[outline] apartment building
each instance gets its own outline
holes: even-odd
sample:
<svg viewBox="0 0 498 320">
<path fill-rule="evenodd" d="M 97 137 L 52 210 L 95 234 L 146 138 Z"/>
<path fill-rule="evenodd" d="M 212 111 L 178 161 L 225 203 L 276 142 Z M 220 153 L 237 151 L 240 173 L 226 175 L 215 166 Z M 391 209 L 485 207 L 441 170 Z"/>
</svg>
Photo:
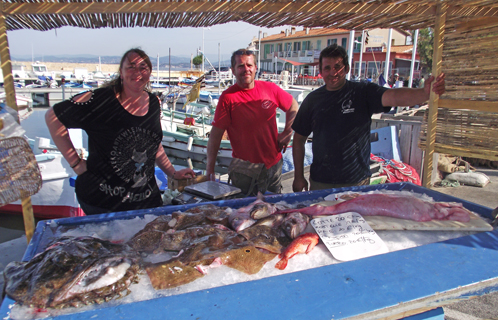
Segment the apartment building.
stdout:
<svg viewBox="0 0 498 320">
<path fill-rule="evenodd" d="M 318 72 L 318 64 L 320 51 L 327 46 L 335 43 L 349 50 L 350 30 L 331 28 L 304 28 L 298 31 L 294 26 L 273 35 L 264 34 L 261 39 L 254 38 L 252 44 L 257 50 L 261 42 L 261 49 L 259 55 L 259 69 L 264 72 L 277 73 L 283 70 L 294 71 L 295 74 L 316 76 Z M 384 69 L 389 29 L 373 29 L 368 31 L 368 37 L 365 33 L 366 42 L 362 58 L 362 77 L 371 77 L 377 75 Z M 410 61 L 406 67 L 406 61 L 411 59 L 411 53 L 412 47 L 409 33 L 397 30 L 393 30 L 391 38 L 390 70 L 392 70 L 391 74 L 398 72 L 402 77 L 408 75 Z M 359 66 L 361 43 L 363 31 L 355 31 L 353 51 L 352 73 L 357 75 Z"/>
</svg>

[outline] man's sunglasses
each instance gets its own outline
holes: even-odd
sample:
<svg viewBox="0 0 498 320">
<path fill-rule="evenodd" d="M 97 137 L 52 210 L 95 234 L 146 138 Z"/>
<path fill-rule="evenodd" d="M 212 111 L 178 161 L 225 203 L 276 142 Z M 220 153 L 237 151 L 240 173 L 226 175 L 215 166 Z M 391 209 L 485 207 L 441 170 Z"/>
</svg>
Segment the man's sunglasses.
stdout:
<svg viewBox="0 0 498 320">
<path fill-rule="evenodd" d="M 255 55 L 255 52 L 251 50 L 238 50 L 234 52 L 234 55 Z"/>
</svg>

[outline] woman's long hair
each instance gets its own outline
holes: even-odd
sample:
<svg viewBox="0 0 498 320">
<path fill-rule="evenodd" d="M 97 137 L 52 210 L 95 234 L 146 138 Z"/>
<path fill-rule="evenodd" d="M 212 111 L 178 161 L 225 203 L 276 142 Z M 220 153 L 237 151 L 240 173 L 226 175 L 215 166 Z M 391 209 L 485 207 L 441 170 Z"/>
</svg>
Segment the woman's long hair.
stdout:
<svg viewBox="0 0 498 320">
<path fill-rule="evenodd" d="M 136 53 L 144 60 L 152 73 L 152 64 L 148 55 L 142 50 L 138 48 L 132 48 L 127 51 L 122 57 L 120 62 L 119 69 L 121 71 L 124 62 L 127 57 L 130 53 Z M 120 94 L 123 90 L 123 83 L 122 85 L 123 80 L 121 76 L 121 72 L 120 71 L 118 77 L 104 84 L 103 87 L 112 87 L 115 93 Z M 150 82 L 145 86 L 145 91 L 150 92 L 152 91 Z"/>
</svg>

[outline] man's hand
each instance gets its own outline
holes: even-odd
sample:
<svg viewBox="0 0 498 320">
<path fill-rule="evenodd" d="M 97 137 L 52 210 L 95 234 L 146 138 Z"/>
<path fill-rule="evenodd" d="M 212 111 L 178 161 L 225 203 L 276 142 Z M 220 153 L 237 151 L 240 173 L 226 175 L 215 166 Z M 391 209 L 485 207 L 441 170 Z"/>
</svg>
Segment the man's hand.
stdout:
<svg viewBox="0 0 498 320">
<path fill-rule="evenodd" d="M 283 150 L 284 154 L 290 141 L 292 137 L 292 131 L 291 129 L 289 133 L 287 133 L 283 132 L 278 134 L 277 138 L 278 146 L 278 150 L 279 152 Z"/>
<path fill-rule="evenodd" d="M 445 91 L 445 75 L 446 74 L 442 73 L 436 78 L 433 76 L 429 77 L 425 82 L 425 84 L 424 89 L 427 95 L 430 95 L 430 91 L 432 88 L 432 91 L 439 95 L 443 94 Z"/>
<path fill-rule="evenodd" d="M 308 183 L 304 177 L 300 177 L 302 178 L 295 178 L 293 182 L 293 191 L 295 192 L 308 191 Z"/>
</svg>

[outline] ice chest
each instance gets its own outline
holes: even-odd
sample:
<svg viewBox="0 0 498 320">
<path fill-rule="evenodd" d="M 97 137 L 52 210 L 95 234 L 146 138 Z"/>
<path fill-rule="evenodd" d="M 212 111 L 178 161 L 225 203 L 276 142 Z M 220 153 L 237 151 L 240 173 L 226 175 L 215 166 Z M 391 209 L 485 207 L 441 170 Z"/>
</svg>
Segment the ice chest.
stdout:
<svg viewBox="0 0 498 320">
<path fill-rule="evenodd" d="M 430 310 L 463 298 L 498 291 L 498 269 L 495 263 L 498 259 L 498 230 L 495 230 L 356 260 L 329 265 L 292 273 L 229 285 L 216 284 L 217 287 L 183 294 L 120 305 L 104 304 L 93 310 L 55 317 L 59 319 L 196 319 L 223 319 L 297 319 L 400 318 L 415 314 L 425 315 Z M 173 211 L 191 208 L 200 204 L 181 205 L 92 216 L 40 221 L 24 256 L 25 261 L 45 249 L 47 243 L 54 238 L 53 224 L 72 226 L 91 223 L 104 224 L 114 220 L 131 219 L 149 214 L 169 214 Z M 343 188 L 267 196 L 265 201 L 274 202 L 284 200 L 290 203 L 323 198 L 331 193 L 347 191 L 394 190 L 403 190 L 426 194 L 438 201 L 452 201 L 461 202 L 468 209 L 490 219 L 492 209 L 408 183 L 388 184 Z M 255 197 L 211 202 L 216 205 L 238 208 L 254 201 Z M 12 299 L 5 298 L 1 307 L 0 313 L 3 319 L 8 316 Z"/>
</svg>

